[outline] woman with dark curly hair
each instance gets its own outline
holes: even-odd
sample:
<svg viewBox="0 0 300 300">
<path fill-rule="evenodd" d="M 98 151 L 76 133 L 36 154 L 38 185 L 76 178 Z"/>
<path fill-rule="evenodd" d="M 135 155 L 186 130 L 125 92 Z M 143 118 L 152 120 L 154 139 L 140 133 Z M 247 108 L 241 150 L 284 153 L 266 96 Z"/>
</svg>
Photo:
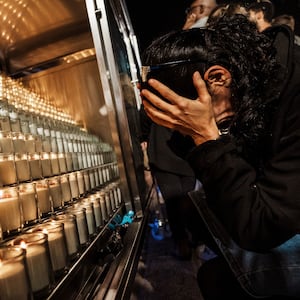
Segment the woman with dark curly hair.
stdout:
<svg viewBox="0 0 300 300">
<path fill-rule="evenodd" d="M 217 253 L 217 257 L 207 261 L 199 269 L 198 280 L 204 299 L 222 299 L 227 296 L 242 299 L 281 297 L 300 297 L 300 150 L 300 75 L 292 60 L 292 55 L 287 50 L 288 66 L 288 75 L 276 61 L 274 48 L 268 37 L 259 33 L 254 25 L 243 15 L 228 16 L 224 15 L 206 29 L 196 29 L 169 33 L 155 40 L 147 49 L 144 58 L 141 95 L 146 113 L 156 123 L 178 132 L 172 141 L 172 148 L 188 161 L 203 186 L 203 192 L 190 193 L 197 211 L 199 224 L 195 226 L 201 233 L 203 239 Z M 206 236 L 201 228 L 204 223 Z"/>
</svg>

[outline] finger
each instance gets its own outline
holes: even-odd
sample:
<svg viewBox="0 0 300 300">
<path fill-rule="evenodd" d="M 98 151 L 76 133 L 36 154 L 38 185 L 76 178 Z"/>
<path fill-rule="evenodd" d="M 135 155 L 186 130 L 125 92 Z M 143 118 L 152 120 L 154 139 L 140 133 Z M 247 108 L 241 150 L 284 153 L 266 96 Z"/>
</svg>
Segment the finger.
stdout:
<svg viewBox="0 0 300 300">
<path fill-rule="evenodd" d="M 162 97 L 166 99 L 172 104 L 177 104 L 181 101 L 182 97 L 180 96 L 172 90 L 162 83 L 152 78 L 153 79 L 149 79 L 148 84 L 158 92 Z"/>
<path fill-rule="evenodd" d="M 210 99 L 210 95 L 208 92 L 205 82 L 202 78 L 199 72 L 197 70 L 193 75 L 193 83 L 197 91 L 198 97 L 201 100 Z"/>
</svg>

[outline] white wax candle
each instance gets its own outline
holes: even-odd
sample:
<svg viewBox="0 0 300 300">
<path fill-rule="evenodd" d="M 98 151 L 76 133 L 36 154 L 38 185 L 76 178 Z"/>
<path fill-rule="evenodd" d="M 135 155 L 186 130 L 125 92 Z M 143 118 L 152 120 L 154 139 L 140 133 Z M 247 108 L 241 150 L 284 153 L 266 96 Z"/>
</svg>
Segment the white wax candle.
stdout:
<svg viewBox="0 0 300 300">
<path fill-rule="evenodd" d="M 21 158 L 21 159 L 15 161 L 16 167 L 17 177 L 19 182 L 22 182 L 27 181 L 31 179 L 30 175 L 30 171 L 28 162 L 27 158 L 25 159 Z"/>
<path fill-rule="evenodd" d="M 35 159 L 33 158 L 29 160 L 29 166 L 32 180 L 33 179 L 38 179 L 42 178 L 42 174 L 41 163 L 39 157 Z"/>
<path fill-rule="evenodd" d="M 39 183 L 38 185 L 37 183 L 36 189 L 38 201 L 38 206 L 40 213 L 45 214 L 45 213 L 49 213 L 51 210 L 50 195 L 48 187 L 46 183 L 42 184 L 43 183 Z"/>
<path fill-rule="evenodd" d="M 73 198 L 78 198 L 79 196 L 79 190 L 77 181 L 76 176 L 70 176 L 69 179 L 70 186 L 72 197 Z"/>
<path fill-rule="evenodd" d="M 90 180 L 89 176 L 88 171 L 84 171 L 83 174 L 85 185 L 86 192 L 87 191 L 89 191 L 91 189 Z"/>
<path fill-rule="evenodd" d="M 70 172 L 74 171 L 74 169 L 72 163 L 72 158 L 70 153 L 66 153 L 65 156 L 66 154 L 66 159 L 67 171 Z"/>
<path fill-rule="evenodd" d="M 69 183 L 66 178 L 66 180 L 62 181 L 64 180 L 61 181 L 62 197 L 63 202 L 68 202 L 72 200 L 70 187 Z"/>
<path fill-rule="evenodd" d="M 16 138 L 14 139 L 13 140 L 14 152 L 17 153 L 24 153 L 26 152 L 25 143 L 24 139 Z"/>
<path fill-rule="evenodd" d="M 21 227 L 21 213 L 18 198 L 16 195 L 3 194 L 3 192 L 1 189 L 0 194 L 0 222 L 2 229 L 3 232 L 14 230 L 15 230 Z"/>
<path fill-rule="evenodd" d="M 66 220 L 65 222 L 64 220 L 64 228 L 66 239 L 68 252 L 69 256 L 73 256 L 75 254 L 79 252 L 80 246 L 78 233 L 76 223 L 75 222 Z"/>
<path fill-rule="evenodd" d="M 75 170 L 79 170 L 79 166 L 77 153 L 72 153 L 72 159 L 73 169 Z"/>
<path fill-rule="evenodd" d="M 39 291 L 49 286 L 50 282 L 50 272 L 47 254 L 45 248 L 41 245 L 28 245 L 26 248 L 26 258 L 31 285 L 33 293 Z"/>
<path fill-rule="evenodd" d="M 70 210 L 70 213 L 74 214 L 76 218 L 77 230 L 78 230 L 79 240 L 81 245 L 85 245 L 88 241 L 89 238 L 88 233 L 88 229 L 86 217 L 85 212 L 84 210 Z"/>
<path fill-rule="evenodd" d="M 25 222 L 31 221 L 37 219 L 37 205 L 35 197 L 35 193 L 33 187 L 29 189 L 26 190 L 26 188 L 24 189 L 21 187 L 19 192 L 20 198 L 22 205 L 23 214 L 23 218 Z"/>
<path fill-rule="evenodd" d="M 8 185 L 13 184 L 17 182 L 16 170 L 15 168 L 14 161 L 10 159 L 4 160 L 3 161 L 0 157 L 0 184 L 4 185 Z"/>
<path fill-rule="evenodd" d="M 99 198 L 97 198 L 93 196 L 93 197 L 90 198 L 90 200 L 93 204 L 94 213 L 96 225 L 96 227 L 99 227 L 103 225 L 103 223 L 101 211 Z"/>
<path fill-rule="evenodd" d="M 52 200 L 53 208 L 57 208 L 62 207 L 62 194 L 61 187 L 58 181 L 56 180 L 50 180 L 49 182 L 49 186 L 51 198 Z"/>
<path fill-rule="evenodd" d="M 84 179 L 82 174 L 79 170 L 79 172 L 77 172 L 77 179 L 79 194 L 81 195 L 85 193 L 86 189 L 85 190 Z"/>
<path fill-rule="evenodd" d="M 53 270 L 54 272 L 59 271 L 63 269 L 67 266 L 67 259 L 66 246 L 63 232 L 49 232 L 48 230 L 48 241 L 50 254 Z"/>
<path fill-rule="evenodd" d="M 12 140 L 10 136 L 4 137 L 6 136 L 2 136 L 1 138 L 0 136 L 0 149 L 2 153 L 12 153 L 14 151 L 13 144 Z"/>
<path fill-rule="evenodd" d="M 51 163 L 48 155 L 47 157 L 43 156 L 41 159 L 42 173 L 44 177 L 49 177 L 53 175 L 51 167 Z"/>
<path fill-rule="evenodd" d="M 8 263 L 3 264 L 0 260 L 0 282 L 1 300 L 11 300 L 15 299 L 22 300 L 28 300 L 29 298 L 30 291 L 28 286 L 28 282 L 26 276 L 24 265 L 19 262 L 15 263 L 7 264 Z"/>
<path fill-rule="evenodd" d="M 65 160 L 64 154 L 59 154 L 58 159 L 59 165 L 59 169 L 61 174 L 66 173 L 67 171 L 66 158 Z"/>
<path fill-rule="evenodd" d="M 58 175 L 60 172 L 59 166 L 59 162 L 57 156 L 57 155 L 52 153 L 50 159 L 52 171 L 53 175 Z"/>
</svg>

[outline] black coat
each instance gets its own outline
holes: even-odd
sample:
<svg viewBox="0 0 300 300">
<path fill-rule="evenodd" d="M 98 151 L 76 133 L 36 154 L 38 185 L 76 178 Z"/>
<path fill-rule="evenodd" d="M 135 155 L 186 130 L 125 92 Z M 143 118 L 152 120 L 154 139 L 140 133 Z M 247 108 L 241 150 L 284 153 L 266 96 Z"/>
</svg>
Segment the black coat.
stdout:
<svg viewBox="0 0 300 300">
<path fill-rule="evenodd" d="M 262 168 L 258 176 L 257 170 L 240 156 L 233 138 L 229 136 L 222 137 L 216 141 L 209 141 L 193 149 L 189 155 L 188 159 L 196 174 L 202 183 L 204 188 L 209 206 L 219 219 L 232 237 L 241 247 L 251 250 L 264 251 L 282 243 L 300 231 L 300 74 L 299 67 L 293 59 L 293 51 L 291 46 L 288 53 L 286 81 L 281 92 L 277 110 L 273 116 L 273 123 L 270 140 L 260 155 L 263 160 Z"/>
</svg>

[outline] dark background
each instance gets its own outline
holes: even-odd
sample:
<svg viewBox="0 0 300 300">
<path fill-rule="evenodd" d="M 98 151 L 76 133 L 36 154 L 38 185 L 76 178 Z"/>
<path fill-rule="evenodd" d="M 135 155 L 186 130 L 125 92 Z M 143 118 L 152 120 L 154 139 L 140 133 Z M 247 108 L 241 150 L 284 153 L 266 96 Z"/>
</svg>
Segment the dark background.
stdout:
<svg viewBox="0 0 300 300">
<path fill-rule="evenodd" d="M 126 0 L 126 4 L 135 34 L 136 34 L 140 50 L 143 51 L 150 43 L 153 39 L 169 31 L 176 29 L 181 29 L 185 20 L 185 9 L 189 6 L 192 1 L 190 0 L 160 0 L 142 1 Z M 272 0 L 275 7 L 275 16 L 285 13 L 286 14 L 290 14 L 294 16 L 296 23 L 295 33 L 300 35 L 300 0 Z"/>
</svg>

